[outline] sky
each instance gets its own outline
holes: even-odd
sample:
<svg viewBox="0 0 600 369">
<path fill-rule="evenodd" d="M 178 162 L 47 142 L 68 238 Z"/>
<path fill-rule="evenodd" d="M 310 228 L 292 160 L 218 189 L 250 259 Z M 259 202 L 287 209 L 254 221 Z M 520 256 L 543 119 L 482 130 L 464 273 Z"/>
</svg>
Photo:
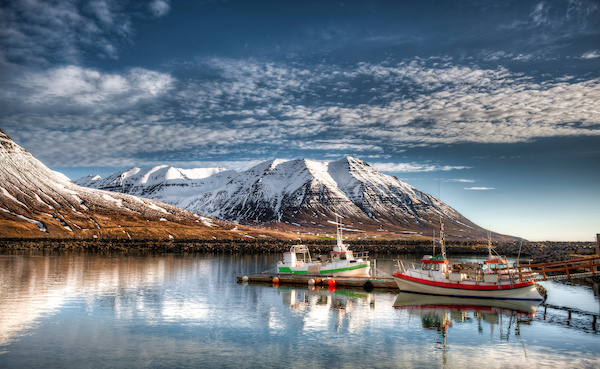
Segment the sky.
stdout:
<svg viewBox="0 0 600 369">
<path fill-rule="evenodd" d="M 0 3 L 0 129 L 51 168 L 76 179 L 89 174 L 105 175 L 135 166 L 146 168 L 164 164 L 184 168 L 219 166 L 240 171 L 274 158 L 289 159 L 338 160 L 347 155 L 362 159 L 381 172 L 395 176 L 445 202 L 483 228 L 532 240 L 592 241 L 600 230 L 600 0 L 528 1 L 467 0 L 455 1 L 268 1 L 234 0 L 227 1 L 5 0 Z"/>
</svg>

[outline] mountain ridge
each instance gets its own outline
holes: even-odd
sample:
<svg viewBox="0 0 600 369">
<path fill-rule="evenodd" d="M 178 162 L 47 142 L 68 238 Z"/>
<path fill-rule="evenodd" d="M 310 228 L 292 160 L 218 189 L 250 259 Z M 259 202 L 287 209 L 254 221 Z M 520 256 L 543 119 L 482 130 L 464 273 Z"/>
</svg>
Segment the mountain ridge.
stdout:
<svg viewBox="0 0 600 369">
<path fill-rule="evenodd" d="M 305 159 L 274 159 L 263 162 L 243 172 L 219 171 L 202 180 L 215 186 L 199 184 L 184 180 L 179 184 L 194 183 L 189 188 L 182 191 L 192 196 L 179 196 L 176 205 L 193 212 L 241 224 L 302 233 L 323 233 L 334 231 L 326 221 L 340 215 L 348 225 L 354 228 L 366 237 L 374 237 L 422 235 L 428 237 L 438 231 L 442 221 L 450 238 L 467 240 L 487 238 L 488 231 L 471 222 L 454 209 L 436 198 L 419 190 L 397 178 L 377 171 L 361 159 L 347 156 L 339 160 L 328 162 Z M 143 190 L 149 186 L 138 183 L 132 187 L 123 186 L 123 190 L 169 200 L 160 193 L 166 191 L 170 186 L 160 188 L 160 184 L 153 184 L 153 191 Z M 492 238 L 500 240 L 515 240 L 515 237 L 493 233 Z M 215 182 L 209 178 L 226 172 Z M 110 178 L 123 174 L 118 172 Z M 101 187 L 103 182 L 94 182 Z"/>
<path fill-rule="evenodd" d="M 0 130 L 0 237 L 37 238 L 113 238 L 145 239 L 202 238 L 242 239 L 246 237 L 254 237 L 267 232 L 246 227 L 196 214 L 163 202 L 120 193 L 82 187 L 71 182 L 63 175 L 51 170 Z"/>
</svg>

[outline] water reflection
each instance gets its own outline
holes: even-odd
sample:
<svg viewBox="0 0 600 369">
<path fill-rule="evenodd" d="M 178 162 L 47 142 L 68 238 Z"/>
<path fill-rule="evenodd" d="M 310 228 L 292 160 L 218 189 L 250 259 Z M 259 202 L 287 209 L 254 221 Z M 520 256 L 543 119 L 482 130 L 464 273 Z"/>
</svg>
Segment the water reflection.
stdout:
<svg viewBox="0 0 600 369">
<path fill-rule="evenodd" d="M 212 263 L 210 255 L 202 258 L 168 255 L 102 254 L 77 253 L 45 254 L 31 252 L 12 255 L 0 254 L 0 346 L 8 345 L 15 339 L 35 327 L 36 322 L 70 307 L 83 305 L 91 312 L 98 304 L 109 310 L 116 319 L 141 318 L 150 324 L 167 319 L 179 319 L 182 315 L 189 319 L 200 318 L 207 311 L 205 299 L 194 299 L 193 304 L 186 298 L 180 298 L 187 289 L 226 274 L 228 279 L 231 271 L 223 268 L 223 263 Z"/>
<path fill-rule="evenodd" d="M 411 315 L 421 318 L 423 328 L 434 331 L 441 334 L 442 342 L 445 343 L 446 335 L 453 324 L 474 324 L 480 335 L 484 330 L 484 324 L 489 325 L 490 335 L 497 333 L 500 340 L 508 340 L 511 334 L 519 337 L 521 324 L 529 325 L 535 316 L 540 302 L 526 301 L 458 298 L 460 297 L 433 296 L 409 293 L 399 293 L 394 303 L 394 308 L 407 311 Z"/>
<path fill-rule="evenodd" d="M 496 367 L 599 367 L 597 356 L 600 338 L 596 328 L 596 315 L 585 313 L 584 305 L 577 310 L 560 308 L 558 291 L 549 285 L 549 294 L 555 293 L 555 306 L 535 306 L 479 305 L 486 300 L 455 300 L 394 292 L 336 289 L 237 283 L 237 275 L 246 275 L 270 268 L 280 255 L 213 255 L 209 254 L 175 255 L 88 253 L 52 253 L 17 252 L 0 254 L 0 367 L 60 368 L 99 367 L 253 367 L 278 368 L 284 365 L 294 367 L 440 367 L 447 362 L 449 367 L 471 367 L 492 360 Z M 588 293 L 594 303 L 593 292 L 566 286 L 568 294 L 575 289 L 577 295 Z M 380 271 L 393 266 L 392 255 L 388 264 L 378 261 Z"/>
<path fill-rule="evenodd" d="M 370 315 L 375 313 L 376 294 L 359 290 L 339 289 L 315 286 L 308 287 L 298 286 L 276 286 L 277 292 L 282 298 L 283 305 L 289 307 L 293 316 L 302 318 L 303 331 L 315 333 L 344 332 L 359 333 L 363 328 Z"/>
<path fill-rule="evenodd" d="M 500 300 L 488 299 L 473 299 L 454 297 L 425 295 L 400 292 L 394 303 L 394 309 L 407 311 L 411 315 L 420 317 L 423 328 L 441 333 L 443 338 L 454 323 L 466 324 L 473 323 L 477 328 L 478 332 L 483 332 L 483 325 L 488 323 L 491 332 L 498 331 L 500 340 L 508 339 L 510 335 L 510 328 L 514 328 L 513 334 L 519 336 L 521 324 L 529 324 L 535 316 L 539 303 L 531 301 Z M 505 322 L 507 326 L 503 326 Z"/>
<path fill-rule="evenodd" d="M 420 318 L 423 329 L 434 332 L 434 343 L 442 351 L 442 363 L 444 367 L 448 364 L 449 348 L 447 344 L 447 339 L 454 325 L 468 326 L 472 325 L 479 335 L 483 334 L 486 324 L 490 334 L 490 341 L 494 341 L 494 338 L 507 342 L 511 336 L 519 337 L 521 333 L 521 324 L 530 325 L 535 315 L 539 302 L 527 301 L 483 299 L 473 299 L 454 297 L 426 295 L 400 292 L 394 303 L 394 309 L 408 312 L 409 316 Z"/>
</svg>

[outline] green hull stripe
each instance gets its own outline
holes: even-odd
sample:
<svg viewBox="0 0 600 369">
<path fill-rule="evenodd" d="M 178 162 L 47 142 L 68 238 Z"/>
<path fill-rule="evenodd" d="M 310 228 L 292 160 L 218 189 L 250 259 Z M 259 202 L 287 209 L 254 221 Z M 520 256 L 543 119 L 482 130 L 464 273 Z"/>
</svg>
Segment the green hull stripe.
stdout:
<svg viewBox="0 0 600 369">
<path fill-rule="evenodd" d="M 336 269 L 322 270 L 321 269 L 320 274 L 326 274 L 339 272 L 352 270 L 369 267 L 365 264 L 361 264 L 363 265 L 359 265 L 345 268 Z"/>
<path fill-rule="evenodd" d="M 363 265 L 358 265 L 345 268 L 333 269 L 320 270 L 320 274 L 327 274 L 340 272 L 369 267 L 368 266 L 367 264 L 361 264 Z M 279 267 L 278 270 L 279 273 L 301 274 L 307 274 L 309 273 L 305 270 L 298 270 L 294 271 L 290 269 L 292 268 L 286 267 Z"/>
</svg>

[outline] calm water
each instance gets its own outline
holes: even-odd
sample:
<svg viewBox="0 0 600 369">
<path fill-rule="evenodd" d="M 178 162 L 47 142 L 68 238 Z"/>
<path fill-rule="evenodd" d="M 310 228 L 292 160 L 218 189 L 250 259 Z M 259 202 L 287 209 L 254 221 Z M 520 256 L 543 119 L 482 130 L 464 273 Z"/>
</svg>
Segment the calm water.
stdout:
<svg viewBox="0 0 600 369">
<path fill-rule="evenodd" d="M 476 306 L 474 301 L 448 300 L 396 292 L 367 292 L 360 290 L 310 290 L 306 287 L 275 287 L 262 284 L 238 285 L 236 276 L 271 269 L 279 255 L 134 255 L 116 254 L 11 252 L 0 254 L 0 368 L 128 368 L 141 367 L 164 368 L 366 368 L 442 368 L 510 368 L 525 367 L 600 368 L 600 324 L 596 321 L 600 304 L 591 287 L 544 282 L 549 294 L 546 306 Z M 378 274 L 389 274 L 393 269 L 392 259 L 411 257 L 401 256 L 377 257 Z"/>
</svg>

